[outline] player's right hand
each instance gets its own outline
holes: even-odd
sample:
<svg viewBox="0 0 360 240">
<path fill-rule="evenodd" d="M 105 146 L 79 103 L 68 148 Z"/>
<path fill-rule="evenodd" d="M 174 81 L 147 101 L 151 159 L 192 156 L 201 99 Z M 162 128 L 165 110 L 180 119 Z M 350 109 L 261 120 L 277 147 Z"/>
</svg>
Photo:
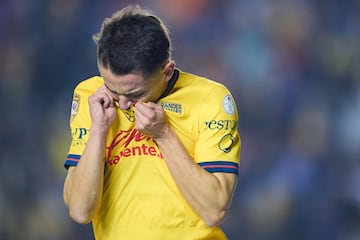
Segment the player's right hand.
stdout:
<svg viewBox="0 0 360 240">
<path fill-rule="evenodd" d="M 88 100 L 92 122 L 93 127 L 94 126 L 105 127 L 109 128 L 116 116 L 116 107 L 114 98 L 108 93 L 105 86 L 101 86 L 95 93 L 88 98 Z"/>
</svg>

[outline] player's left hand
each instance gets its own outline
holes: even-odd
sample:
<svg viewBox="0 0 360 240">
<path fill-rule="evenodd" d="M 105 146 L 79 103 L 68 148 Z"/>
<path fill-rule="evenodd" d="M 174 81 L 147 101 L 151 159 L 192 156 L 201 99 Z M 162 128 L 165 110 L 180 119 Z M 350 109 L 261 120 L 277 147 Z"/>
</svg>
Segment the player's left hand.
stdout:
<svg viewBox="0 0 360 240">
<path fill-rule="evenodd" d="M 137 130 L 146 135 L 151 137 L 156 140 L 164 137 L 169 130 L 169 129 L 163 108 L 159 105 L 155 103 L 151 102 L 144 103 L 140 102 L 137 102 L 134 107 L 135 107 L 135 126 Z"/>
</svg>

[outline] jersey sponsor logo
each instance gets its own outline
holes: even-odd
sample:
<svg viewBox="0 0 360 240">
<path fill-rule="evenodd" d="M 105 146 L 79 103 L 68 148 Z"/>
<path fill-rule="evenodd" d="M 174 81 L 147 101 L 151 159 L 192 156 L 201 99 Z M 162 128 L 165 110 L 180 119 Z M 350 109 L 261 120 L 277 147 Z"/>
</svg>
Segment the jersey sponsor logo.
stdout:
<svg viewBox="0 0 360 240">
<path fill-rule="evenodd" d="M 72 132 L 72 136 L 74 140 L 74 138 L 79 139 L 84 139 L 85 136 L 87 139 L 87 134 L 88 134 L 90 130 L 85 128 L 75 128 Z"/>
<path fill-rule="evenodd" d="M 178 103 L 164 102 L 160 102 L 160 105 L 166 110 L 180 114 L 182 114 L 182 105 Z"/>
<path fill-rule="evenodd" d="M 72 104 L 71 107 L 71 116 L 70 121 L 72 121 L 76 115 L 77 115 L 80 102 L 80 96 L 79 94 L 75 94 L 73 98 Z"/>
<path fill-rule="evenodd" d="M 227 94 L 223 99 L 222 103 L 224 111 L 228 114 L 231 115 L 233 115 L 235 111 L 235 106 L 232 96 L 229 94 Z"/>
<path fill-rule="evenodd" d="M 223 119 L 221 120 L 215 120 L 205 121 L 205 124 L 208 129 L 213 130 L 236 130 L 238 125 L 238 121 L 234 120 L 229 120 Z"/>
<path fill-rule="evenodd" d="M 135 128 L 130 130 L 122 130 L 117 134 L 116 134 L 111 143 L 107 147 L 107 159 L 106 161 L 108 166 L 115 165 L 119 163 L 121 159 L 125 157 L 136 156 L 152 156 L 156 157 L 163 158 L 161 153 L 154 140 L 138 131 Z M 134 141 L 136 144 L 129 144 Z"/>
<path fill-rule="evenodd" d="M 231 134 L 230 133 L 228 134 L 223 135 L 218 144 L 219 149 L 226 153 L 229 153 L 231 150 L 236 141 L 235 142 L 235 137 Z"/>
<path fill-rule="evenodd" d="M 74 128 L 72 132 L 72 146 L 79 145 L 86 145 L 88 138 L 89 129 L 83 128 Z"/>
</svg>

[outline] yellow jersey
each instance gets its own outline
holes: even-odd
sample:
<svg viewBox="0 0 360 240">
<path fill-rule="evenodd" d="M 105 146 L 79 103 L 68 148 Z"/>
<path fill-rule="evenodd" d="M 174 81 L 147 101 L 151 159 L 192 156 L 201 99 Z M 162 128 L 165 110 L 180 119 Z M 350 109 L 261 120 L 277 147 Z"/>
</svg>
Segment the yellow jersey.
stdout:
<svg viewBox="0 0 360 240">
<path fill-rule="evenodd" d="M 132 108 L 128 110 L 117 110 L 117 117 L 112 124 L 107 137 L 106 160 L 102 204 L 92 220 L 95 238 L 103 240 L 114 239 L 137 240 L 141 239 L 158 240 L 169 239 L 184 240 L 207 239 L 220 240 L 227 239 L 224 233 L 218 226 L 212 227 L 207 226 L 204 222 L 185 200 L 176 185 L 163 159 L 161 152 L 153 139 L 135 130 L 135 120 Z M 158 101 L 165 111 L 168 122 L 183 144 L 190 156 L 204 169 L 210 172 L 224 172 L 232 174 L 238 174 L 240 158 L 240 137 L 238 133 L 238 115 L 235 103 L 231 94 L 225 86 L 205 78 L 190 74 L 176 69 L 170 82 L 172 86 Z M 71 113 L 70 125 L 72 134 L 72 142 L 64 164 L 66 168 L 77 165 L 85 148 L 88 139 L 91 120 L 87 98 L 105 83 L 101 77 L 95 76 L 78 84 L 74 91 Z"/>
</svg>

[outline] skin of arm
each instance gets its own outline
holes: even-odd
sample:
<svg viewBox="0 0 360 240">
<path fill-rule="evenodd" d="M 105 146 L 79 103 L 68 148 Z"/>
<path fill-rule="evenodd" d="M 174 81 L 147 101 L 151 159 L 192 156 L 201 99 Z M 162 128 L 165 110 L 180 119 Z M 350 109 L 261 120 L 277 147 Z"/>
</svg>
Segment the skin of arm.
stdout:
<svg viewBox="0 0 360 240">
<path fill-rule="evenodd" d="M 90 222 L 100 205 L 102 197 L 103 187 L 104 167 L 105 163 L 104 160 L 105 156 L 106 140 L 109 128 L 116 115 L 116 109 L 113 100 L 110 95 L 106 92 L 105 87 L 100 87 L 94 95 L 90 96 L 88 100 L 89 104 L 92 121 L 92 124 L 90 128 L 90 136 L 83 154 L 79 163 L 76 167 L 70 167 L 67 176 L 65 180 L 63 194 L 65 204 L 68 206 L 71 218 L 80 223 L 86 223 Z"/>
<path fill-rule="evenodd" d="M 161 106 L 150 102 L 145 104 L 137 103 L 135 107 L 136 126 L 139 131 L 154 138 L 162 152 L 165 161 L 170 172 L 180 191 L 189 204 L 208 226 L 214 226 L 219 224 L 223 221 L 232 198 L 237 181 L 237 175 L 229 173 L 210 173 L 203 169 L 192 159 L 183 146 L 181 142 L 173 130 L 169 126 L 166 121 L 164 111 Z"/>
</svg>

